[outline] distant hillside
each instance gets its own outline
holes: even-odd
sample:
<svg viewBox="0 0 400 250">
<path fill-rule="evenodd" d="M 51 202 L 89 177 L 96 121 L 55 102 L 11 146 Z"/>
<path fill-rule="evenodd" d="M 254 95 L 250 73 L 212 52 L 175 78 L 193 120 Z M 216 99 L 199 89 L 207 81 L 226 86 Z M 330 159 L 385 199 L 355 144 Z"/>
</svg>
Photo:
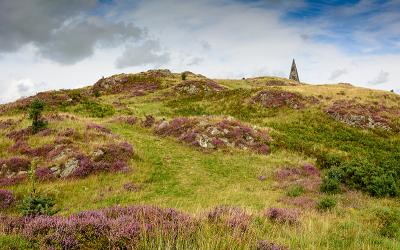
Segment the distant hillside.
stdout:
<svg viewBox="0 0 400 250">
<path fill-rule="evenodd" d="M 131 249 L 168 248 L 201 249 L 400 249 L 400 96 L 394 93 L 355 87 L 347 83 L 313 85 L 276 77 L 260 77 L 236 80 L 212 79 L 191 72 L 173 73 L 168 70 L 151 70 L 135 74 L 121 74 L 100 79 L 91 86 L 79 89 L 44 92 L 0 106 L 0 245 L 13 249 L 49 248 L 74 249 L 105 249 L 114 248 Z M 25 206 L 30 197 L 37 197 L 40 204 L 54 203 L 52 214 L 46 205 L 37 210 Z M 37 104 L 39 127 L 32 127 L 32 109 Z M 44 214 L 49 215 L 20 217 L 30 212 L 35 215 Z M 40 112 L 41 102 L 45 109 Z"/>
</svg>

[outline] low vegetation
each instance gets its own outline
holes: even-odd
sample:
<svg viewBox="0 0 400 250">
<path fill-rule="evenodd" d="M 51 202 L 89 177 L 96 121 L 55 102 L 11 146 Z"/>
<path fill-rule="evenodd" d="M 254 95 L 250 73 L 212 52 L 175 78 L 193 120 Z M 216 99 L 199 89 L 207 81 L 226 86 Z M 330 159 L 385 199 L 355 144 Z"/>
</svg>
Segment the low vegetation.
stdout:
<svg viewBox="0 0 400 250">
<path fill-rule="evenodd" d="M 263 77 L 234 80 L 211 79 L 191 72 L 173 73 L 168 70 L 152 70 L 135 74 L 122 74 L 100 79 L 92 86 L 74 90 L 49 91 L 0 106 L 0 245 L 6 249 L 269 249 L 400 249 L 400 243 L 400 132 L 399 96 L 393 93 L 359 88 L 347 84 L 325 85 L 300 84 L 283 78 Z"/>
</svg>

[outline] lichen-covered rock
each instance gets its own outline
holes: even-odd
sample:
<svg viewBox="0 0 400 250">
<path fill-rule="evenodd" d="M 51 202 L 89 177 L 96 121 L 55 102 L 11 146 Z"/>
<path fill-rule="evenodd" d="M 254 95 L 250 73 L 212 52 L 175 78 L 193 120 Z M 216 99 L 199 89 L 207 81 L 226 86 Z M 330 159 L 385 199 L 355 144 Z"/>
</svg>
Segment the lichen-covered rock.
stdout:
<svg viewBox="0 0 400 250">
<path fill-rule="evenodd" d="M 400 117 L 400 111 L 395 108 L 389 108 L 379 104 L 370 104 L 368 105 L 359 103 L 353 100 L 339 100 L 334 102 L 331 106 L 325 109 L 325 112 L 331 117 L 336 120 L 352 126 L 363 128 L 377 128 L 381 129 L 386 130 L 396 129 L 392 119 L 396 117 Z"/>
<path fill-rule="evenodd" d="M 79 163 L 78 159 L 74 158 L 70 159 L 66 162 L 63 170 L 61 171 L 60 176 L 61 177 L 66 177 L 70 175 L 78 168 L 79 164 Z"/>
<path fill-rule="evenodd" d="M 173 75 L 169 69 L 155 69 L 153 70 L 148 70 L 147 72 L 143 72 L 140 74 L 150 75 L 148 76 L 157 77 L 172 77 Z"/>
<path fill-rule="evenodd" d="M 188 118 L 177 118 L 168 122 L 162 121 L 155 129 L 156 133 L 162 136 L 173 136 L 177 138 L 181 141 L 205 149 L 214 149 L 232 147 L 247 150 L 251 150 L 261 154 L 268 154 L 270 151 L 268 146 L 271 140 L 266 131 L 254 128 L 243 124 L 237 121 L 231 120 L 226 118 L 220 121 L 214 121 L 210 119 Z"/>
<path fill-rule="evenodd" d="M 182 94 L 193 95 L 200 95 L 204 94 L 217 92 L 225 90 L 226 88 L 209 79 L 201 79 L 197 80 L 186 80 L 174 87 L 174 90 Z"/>
</svg>

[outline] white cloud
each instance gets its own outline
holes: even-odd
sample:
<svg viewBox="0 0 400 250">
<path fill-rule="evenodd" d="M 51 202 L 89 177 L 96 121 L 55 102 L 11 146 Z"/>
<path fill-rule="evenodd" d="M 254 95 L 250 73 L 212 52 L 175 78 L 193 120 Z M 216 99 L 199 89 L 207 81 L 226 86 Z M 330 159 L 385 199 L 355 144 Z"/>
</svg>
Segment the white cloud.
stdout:
<svg viewBox="0 0 400 250">
<path fill-rule="evenodd" d="M 323 20 L 308 23 L 296 22 L 288 23 L 282 18 L 287 9 L 276 7 L 270 9 L 264 0 L 251 4 L 236 1 L 212 0 L 191 1 L 177 0 L 148 0 L 136 2 L 133 6 L 130 1 L 116 1 L 117 5 L 106 8 L 104 16 L 98 19 L 110 24 L 109 19 L 115 23 L 121 23 L 120 27 L 134 23 L 137 28 L 146 31 L 146 38 L 153 42 L 126 43 L 117 39 L 111 39 L 115 46 L 86 46 L 92 43 L 90 38 L 82 37 L 82 50 L 91 56 L 72 65 L 63 66 L 41 58 L 37 54 L 48 55 L 31 44 L 15 52 L 0 57 L 0 82 L 9 82 L 19 79 L 29 78 L 34 82 L 47 82 L 46 89 L 73 88 L 94 83 L 98 78 L 120 72 L 122 67 L 128 67 L 130 72 L 142 71 L 152 67 L 161 66 L 179 72 L 188 70 L 212 77 L 237 78 L 265 75 L 275 75 L 287 77 L 290 69 L 292 58 L 296 59 L 300 79 L 305 82 L 316 83 L 324 83 L 332 80 L 350 82 L 356 85 L 371 86 L 369 82 L 380 82 L 379 86 L 372 86 L 389 90 L 395 88 L 400 81 L 400 72 L 398 66 L 400 55 L 395 53 L 387 54 L 351 54 L 338 45 L 329 41 L 319 42 L 312 38 L 316 35 L 332 32 L 326 30 L 328 23 Z M 376 33 L 369 35 L 362 31 L 357 33 L 357 39 L 371 45 L 366 48 L 380 47 L 375 43 L 380 36 Z M 339 16 L 346 18 L 352 13 L 359 13 L 366 10 L 365 5 L 361 5 L 355 10 L 347 10 Z M 387 29 L 395 30 L 394 16 L 386 19 Z M 56 49 L 64 44 L 57 41 L 64 40 L 60 34 L 60 38 L 51 41 Z M 66 43 L 67 53 L 72 59 L 76 58 L 74 50 L 69 53 L 69 43 Z M 13 88 L 8 84 L 4 84 L 1 89 Z M 0 101 L 12 100 L 2 95 Z M 376 73 L 381 71 L 385 73 L 378 78 Z M 328 19 L 332 19 L 338 15 L 331 14 Z M 50 53 L 50 57 L 57 58 L 56 54 Z M 124 33 L 124 30 L 112 33 Z"/>
<path fill-rule="evenodd" d="M 2 89 L 5 89 L 5 91 L 0 93 L 0 100 L 4 100 L 5 102 L 10 101 L 17 99 L 21 97 L 24 97 L 32 95 L 36 93 L 38 89 L 42 88 L 46 85 L 43 83 L 37 83 L 33 82 L 33 80 L 29 78 L 23 78 L 21 79 L 14 79 L 4 82 L 0 82 L 0 86 L 2 86 Z"/>
<path fill-rule="evenodd" d="M 340 69 L 333 71 L 329 79 L 330 80 L 335 80 L 341 76 L 342 76 L 348 73 L 349 72 L 345 69 Z"/>
<path fill-rule="evenodd" d="M 386 83 L 388 81 L 389 73 L 382 70 L 379 73 L 373 80 L 369 81 L 370 84 L 379 84 Z"/>
<path fill-rule="evenodd" d="M 160 44 L 156 41 L 152 40 L 151 41 L 147 41 L 140 45 L 131 45 L 125 48 L 125 50 L 120 57 L 117 58 L 116 63 L 116 68 L 123 68 L 133 66 L 152 65 L 158 67 L 164 65 L 169 62 L 170 58 L 168 53 L 162 51 Z"/>
</svg>

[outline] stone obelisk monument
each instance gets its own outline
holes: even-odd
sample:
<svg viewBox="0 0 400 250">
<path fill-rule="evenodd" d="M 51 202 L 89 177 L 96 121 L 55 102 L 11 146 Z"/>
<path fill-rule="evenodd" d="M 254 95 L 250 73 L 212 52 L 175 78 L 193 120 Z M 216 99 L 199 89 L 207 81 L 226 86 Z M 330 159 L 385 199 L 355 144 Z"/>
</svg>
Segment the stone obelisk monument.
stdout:
<svg viewBox="0 0 400 250">
<path fill-rule="evenodd" d="M 296 65 L 295 60 L 293 59 L 290 73 L 289 78 L 290 79 L 295 81 L 300 82 L 299 79 L 299 78 Z"/>
</svg>

